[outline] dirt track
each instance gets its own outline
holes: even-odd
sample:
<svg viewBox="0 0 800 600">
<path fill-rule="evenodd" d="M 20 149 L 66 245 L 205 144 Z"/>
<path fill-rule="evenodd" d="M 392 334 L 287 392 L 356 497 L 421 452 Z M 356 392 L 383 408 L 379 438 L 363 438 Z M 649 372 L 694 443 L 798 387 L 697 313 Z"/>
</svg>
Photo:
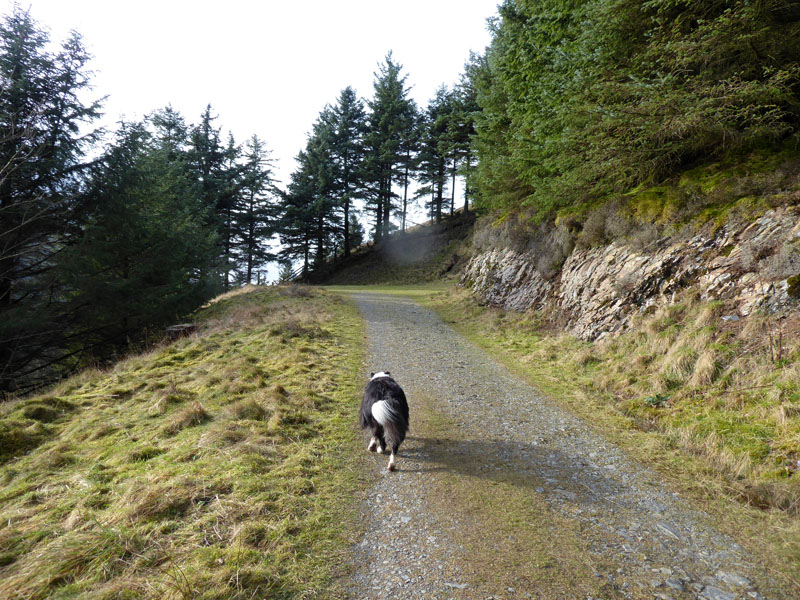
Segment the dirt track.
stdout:
<svg viewBox="0 0 800 600">
<path fill-rule="evenodd" d="M 631 462 L 613 445 L 590 431 L 584 423 L 540 396 L 532 388 L 453 331 L 433 313 L 404 297 L 363 292 L 352 295 L 367 322 L 367 364 L 370 371 L 389 370 L 406 391 L 411 409 L 411 434 L 400 450 L 398 473 L 385 472 L 387 457 L 374 455 L 375 484 L 362 510 L 370 529 L 355 551 L 356 574 L 346 586 L 353 598 L 375 599 L 436 598 L 700 598 L 711 600 L 790 598 L 734 541 L 710 527 L 708 518 L 661 485 L 657 475 Z"/>
</svg>

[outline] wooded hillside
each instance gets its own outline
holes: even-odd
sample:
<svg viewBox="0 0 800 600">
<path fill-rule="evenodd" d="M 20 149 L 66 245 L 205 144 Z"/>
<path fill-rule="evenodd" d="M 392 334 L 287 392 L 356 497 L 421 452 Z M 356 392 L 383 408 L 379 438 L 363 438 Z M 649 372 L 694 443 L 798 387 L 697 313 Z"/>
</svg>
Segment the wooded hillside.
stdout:
<svg viewBox="0 0 800 600">
<path fill-rule="evenodd" d="M 713 0 L 698 2 L 679 0 L 505 0 L 492 26 L 494 38 L 484 58 L 474 64 L 470 73 L 478 93 L 477 135 L 474 142 L 479 158 L 476 182 L 480 207 L 510 211 L 526 206 L 542 219 L 562 207 L 592 202 L 647 182 L 657 182 L 691 165 L 792 138 L 796 144 L 800 109 L 800 2 L 779 0 Z"/>
</svg>

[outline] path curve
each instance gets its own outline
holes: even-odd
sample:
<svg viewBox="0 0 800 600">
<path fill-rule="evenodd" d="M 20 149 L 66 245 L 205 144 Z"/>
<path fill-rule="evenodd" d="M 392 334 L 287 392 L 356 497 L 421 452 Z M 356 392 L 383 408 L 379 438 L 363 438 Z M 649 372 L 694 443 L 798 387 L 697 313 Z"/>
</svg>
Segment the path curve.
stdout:
<svg viewBox="0 0 800 600">
<path fill-rule="evenodd" d="M 366 321 L 368 370 L 389 370 L 406 391 L 411 409 L 411 433 L 400 451 L 397 473 L 386 472 L 386 457 L 374 455 L 374 484 L 363 507 L 368 532 L 355 549 L 355 574 L 346 586 L 351 597 L 367 599 L 468 598 L 640 598 L 721 600 L 783 598 L 774 581 L 732 540 L 714 529 L 706 516 L 660 485 L 658 475 L 630 461 L 612 444 L 595 434 L 580 420 L 537 394 L 531 387 L 446 325 L 430 310 L 405 297 L 365 292 L 351 294 Z M 530 578 L 521 572 L 492 579 L 493 565 L 474 565 L 476 539 L 490 548 L 499 542 L 499 533 L 487 529 L 480 538 L 462 534 L 474 516 L 462 513 L 455 500 L 450 511 L 437 492 L 445 477 L 469 478 L 469 486 L 489 486 L 511 475 L 524 496 L 546 508 L 552 522 L 566 523 L 580 552 L 579 565 L 566 576 L 563 590 Z M 440 432 L 430 425 L 431 410 L 451 425 Z M 529 551 L 557 556 L 557 549 L 542 547 Z M 502 495 L 488 502 L 504 503 Z M 516 529 L 532 526 L 520 521 Z M 485 546 L 479 554 L 487 561 Z"/>
</svg>

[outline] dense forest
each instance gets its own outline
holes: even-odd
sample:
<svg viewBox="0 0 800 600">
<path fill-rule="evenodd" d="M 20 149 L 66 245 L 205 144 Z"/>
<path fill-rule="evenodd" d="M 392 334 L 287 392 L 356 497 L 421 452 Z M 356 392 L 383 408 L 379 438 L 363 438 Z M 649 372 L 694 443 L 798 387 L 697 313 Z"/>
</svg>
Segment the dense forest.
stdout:
<svg viewBox="0 0 800 600">
<path fill-rule="evenodd" d="M 274 181 L 267 143 L 254 135 L 243 144 L 223 134 L 210 105 L 193 125 L 168 104 L 139 122 L 124 122 L 112 133 L 92 128 L 102 110 L 102 100 L 85 101 L 91 86 L 88 55 L 78 33 L 52 51 L 47 31 L 17 6 L 0 25 L 0 393 L 20 393 L 88 364 L 103 363 L 156 335 L 162 326 L 184 316 L 223 289 L 259 281 L 267 262 L 282 262 L 284 278 L 350 253 L 370 236 L 374 243 L 407 226 L 410 207 L 419 202 L 435 222 L 456 210 L 456 179 L 465 179 L 463 208 L 506 214 L 523 212 L 531 221 L 548 222 L 562 209 L 597 204 L 644 183 L 658 182 L 690 166 L 758 148 L 797 143 L 800 100 L 800 2 L 789 0 L 647 0 L 505 0 L 490 23 L 493 40 L 484 53 L 469 56 L 456 86 L 439 88 L 424 108 L 415 103 L 402 67 L 389 52 L 376 71 L 371 98 L 361 98 L 348 86 L 318 114 L 285 190 Z"/>
<path fill-rule="evenodd" d="M 686 167 L 797 137 L 800 108 L 800 1 L 782 0 L 508 0 L 499 7 L 499 16 L 492 24 L 493 40 L 483 59 L 470 73 L 482 112 L 478 115 L 474 145 L 479 159 L 475 181 L 480 206 L 507 211 L 523 206 L 538 219 L 546 219 L 559 209 L 597 201 L 645 182 L 658 182 Z"/>
</svg>

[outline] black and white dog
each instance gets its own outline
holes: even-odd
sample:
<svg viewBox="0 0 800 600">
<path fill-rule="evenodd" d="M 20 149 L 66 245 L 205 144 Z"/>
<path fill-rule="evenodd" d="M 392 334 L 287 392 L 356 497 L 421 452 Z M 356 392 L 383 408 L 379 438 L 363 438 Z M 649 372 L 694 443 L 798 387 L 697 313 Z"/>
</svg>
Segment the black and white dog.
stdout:
<svg viewBox="0 0 800 600">
<path fill-rule="evenodd" d="M 389 471 L 395 471 L 395 459 L 399 446 L 404 440 L 409 427 L 409 410 L 406 398 L 402 389 L 390 375 L 389 371 L 372 373 L 371 378 L 366 387 L 360 410 L 360 424 L 362 428 L 371 430 L 372 436 L 367 449 L 372 452 L 383 453 L 389 445 L 391 450 L 388 466 Z"/>
</svg>

